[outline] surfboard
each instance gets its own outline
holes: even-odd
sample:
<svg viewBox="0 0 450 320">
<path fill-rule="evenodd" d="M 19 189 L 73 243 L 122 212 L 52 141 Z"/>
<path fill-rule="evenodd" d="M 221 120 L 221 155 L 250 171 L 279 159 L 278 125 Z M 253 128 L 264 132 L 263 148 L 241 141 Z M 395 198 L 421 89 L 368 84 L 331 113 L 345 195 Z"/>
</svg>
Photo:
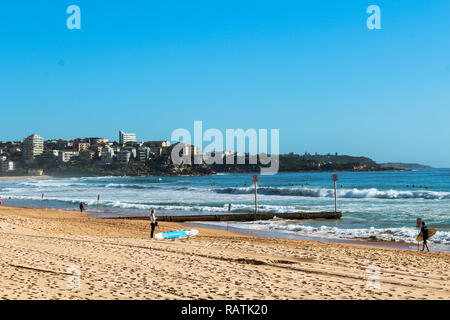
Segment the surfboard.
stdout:
<svg viewBox="0 0 450 320">
<path fill-rule="evenodd" d="M 159 233 L 155 235 L 155 238 L 158 239 L 170 239 L 183 238 L 187 238 L 192 237 L 198 234 L 198 230 L 192 229 L 188 229 L 190 230 L 177 230 L 163 233 Z"/>
<path fill-rule="evenodd" d="M 437 230 L 436 228 L 432 228 L 428 230 L 428 239 L 429 239 L 434 235 L 436 234 Z M 422 232 L 416 237 L 416 241 L 420 242 L 423 241 Z"/>
</svg>

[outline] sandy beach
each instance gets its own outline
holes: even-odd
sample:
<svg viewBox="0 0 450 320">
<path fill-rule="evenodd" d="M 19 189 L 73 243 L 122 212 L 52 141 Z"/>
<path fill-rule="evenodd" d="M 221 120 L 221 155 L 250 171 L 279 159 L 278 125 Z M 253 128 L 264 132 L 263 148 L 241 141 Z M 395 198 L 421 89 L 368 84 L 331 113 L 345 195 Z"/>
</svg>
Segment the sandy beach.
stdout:
<svg viewBox="0 0 450 320">
<path fill-rule="evenodd" d="M 0 299 L 293 299 L 450 299 L 450 253 L 425 253 L 402 250 L 296 240 L 259 238 L 220 230 L 199 229 L 199 235 L 188 240 L 149 240 L 149 223 L 145 221 L 120 219 L 98 219 L 88 218 L 78 212 L 0 207 L 0 251 L 2 271 L 0 278 Z M 157 232 L 187 228 L 181 224 L 160 222 Z"/>
<path fill-rule="evenodd" d="M 32 179 L 48 179 L 53 177 L 51 177 L 46 175 L 42 175 L 40 176 L 0 176 L 0 180 L 15 180 Z"/>
</svg>

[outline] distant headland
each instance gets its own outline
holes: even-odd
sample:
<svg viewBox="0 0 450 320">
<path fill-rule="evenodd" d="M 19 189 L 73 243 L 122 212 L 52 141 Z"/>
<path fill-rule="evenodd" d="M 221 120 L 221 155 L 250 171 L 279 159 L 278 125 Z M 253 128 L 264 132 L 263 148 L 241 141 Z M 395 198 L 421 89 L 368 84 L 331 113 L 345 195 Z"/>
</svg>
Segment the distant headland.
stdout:
<svg viewBox="0 0 450 320">
<path fill-rule="evenodd" d="M 403 163 L 398 162 L 394 163 L 384 163 L 378 164 L 383 168 L 387 168 L 406 169 L 428 169 L 433 168 L 430 166 L 421 164 L 413 163 Z"/>
</svg>

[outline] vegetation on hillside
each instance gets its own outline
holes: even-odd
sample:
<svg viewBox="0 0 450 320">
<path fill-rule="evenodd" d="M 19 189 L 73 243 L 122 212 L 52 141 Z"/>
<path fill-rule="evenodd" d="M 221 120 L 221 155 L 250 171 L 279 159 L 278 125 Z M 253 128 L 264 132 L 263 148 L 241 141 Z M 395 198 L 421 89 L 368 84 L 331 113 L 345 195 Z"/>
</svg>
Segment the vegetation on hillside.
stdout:
<svg viewBox="0 0 450 320">
<path fill-rule="evenodd" d="M 68 162 L 37 162 L 29 166 L 10 173 L 11 174 L 23 175 L 27 174 L 27 169 L 43 169 L 45 175 L 58 176 L 137 176 L 160 175 L 206 175 L 218 173 L 239 173 L 260 172 L 260 164 L 249 164 L 249 156 L 245 155 L 245 164 L 237 164 L 237 158 L 235 155 L 233 164 L 184 164 L 176 165 L 171 161 L 169 156 L 163 156 L 153 159 L 145 161 L 136 161 L 132 160 L 128 163 L 123 163 L 115 162 L 112 164 L 103 164 L 99 161 L 93 160 L 87 157 L 77 157 Z M 376 162 L 369 158 L 365 157 L 355 157 L 343 155 L 312 155 L 308 154 L 302 155 L 291 153 L 279 156 L 279 172 L 311 172 L 334 171 L 366 171 L 389 170 L 393 169 L 379 166 Z"/>
</svg>

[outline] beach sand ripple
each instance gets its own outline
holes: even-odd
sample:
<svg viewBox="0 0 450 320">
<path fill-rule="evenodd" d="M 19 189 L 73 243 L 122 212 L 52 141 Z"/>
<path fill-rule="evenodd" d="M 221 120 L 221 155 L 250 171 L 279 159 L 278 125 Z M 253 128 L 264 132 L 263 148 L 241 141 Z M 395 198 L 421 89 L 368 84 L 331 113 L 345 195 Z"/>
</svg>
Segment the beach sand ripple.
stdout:
<svg viewBox="0 0 450 320">
<path fill-rule="evenodd" d="M 76 212 L 0 207 L 0 250 L 2 273 L 0 277 L 1 294 L 0 299 L 446 299 L 450 299 L 450 253 L 420 253 L 411 251 L 296 240 L 259 238 L 218 230 L 200 229 L 199 235 L 189 240 L 149 240 L 149 222 L 120 219 L 91 219 Z M 180 224 L 160 222 L 159 232 L 187 228 Z"/>
</svg>

